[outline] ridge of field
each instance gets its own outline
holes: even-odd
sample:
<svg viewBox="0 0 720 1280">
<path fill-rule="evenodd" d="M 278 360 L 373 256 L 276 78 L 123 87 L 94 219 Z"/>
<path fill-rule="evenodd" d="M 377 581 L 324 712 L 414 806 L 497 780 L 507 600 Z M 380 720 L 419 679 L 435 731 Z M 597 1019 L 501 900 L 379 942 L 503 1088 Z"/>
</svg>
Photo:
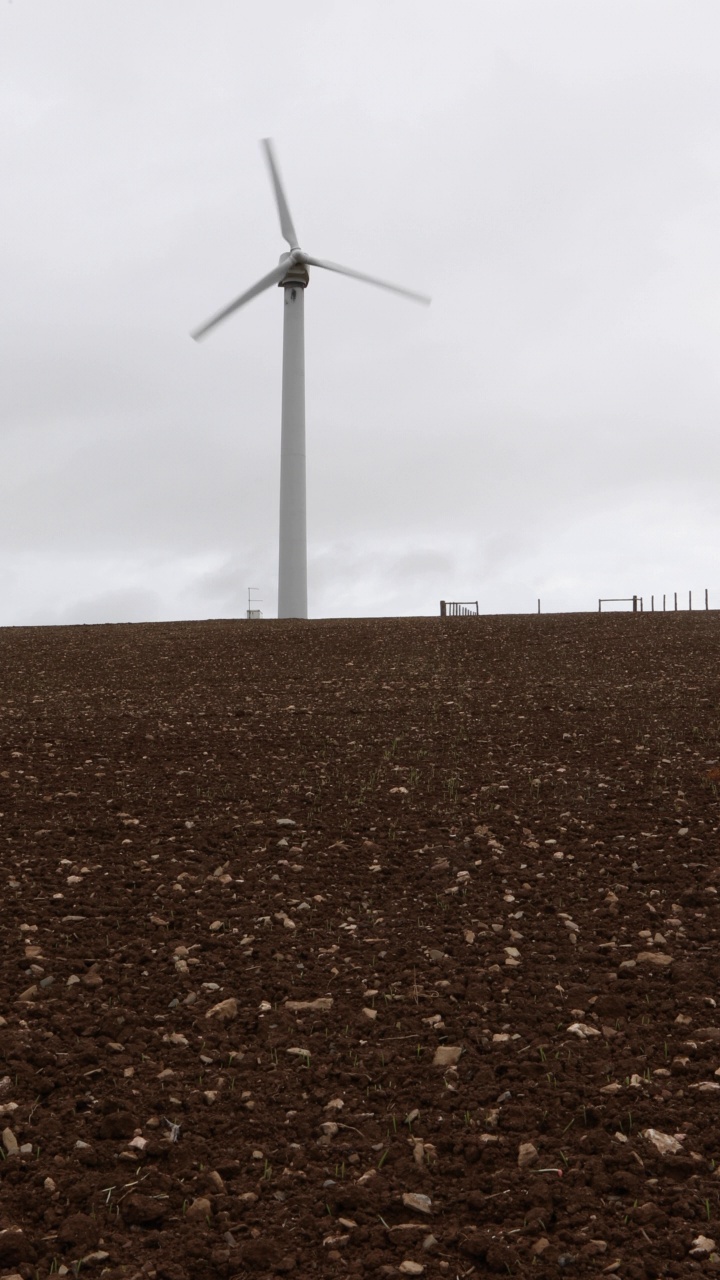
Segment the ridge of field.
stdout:
<svg viewBox="0 0 720 1280">
<path fill-rule="evenodd" d="M 630 1280 L 720 1270 L 720 1013 L 718 937 L 720 732 L 719 614 L 704 613 L 244 623 L 232 621 L 0 630 L 0 876 L 4 938 L 0 959 L 0 1273 L 32 1280 L 87 1271 L 110 1280 L 352 1275 L 615 1274 Z"/>
</svg>

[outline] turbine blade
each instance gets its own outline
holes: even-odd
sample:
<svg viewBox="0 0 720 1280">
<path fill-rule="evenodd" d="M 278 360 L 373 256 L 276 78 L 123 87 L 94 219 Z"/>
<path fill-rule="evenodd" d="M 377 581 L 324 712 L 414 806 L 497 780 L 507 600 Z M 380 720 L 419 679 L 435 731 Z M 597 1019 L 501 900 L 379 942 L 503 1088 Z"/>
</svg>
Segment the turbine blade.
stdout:
<svg viewBox="0 0 720 1280">
<path fill-rule="evenodd" d="M 196 330 L 192 332 L 191 337 L 197 341 L 203 337 L 218 324 L 255 297 L 281 280 L 293 263 L 282 262 L 270 272 L 231 303 L 213 316 L 206 323 Z"/>
<path fill-rule="evenodd" d="M 430 297 L 335 263 L 315 258 L 303 252 L 299 258 L 301 262 L 351 277 L 402 295 L 427 305 L 432 301 Z"/>
<path fill-rule="evenodd" d="M 262 144 L 264 148 L 274 190 L 279 216 L 282 234 L 292 249 L 298 249 L 298 240 L 282 183 L 272 141 L 271 139 L 263 139 Z"/>
</svg>

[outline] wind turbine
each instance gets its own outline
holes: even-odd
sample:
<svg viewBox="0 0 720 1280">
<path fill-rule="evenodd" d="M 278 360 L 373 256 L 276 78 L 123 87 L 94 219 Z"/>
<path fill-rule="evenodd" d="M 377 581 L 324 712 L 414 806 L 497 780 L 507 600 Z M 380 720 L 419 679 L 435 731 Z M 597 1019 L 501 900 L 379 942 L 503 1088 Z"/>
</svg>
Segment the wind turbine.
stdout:
<svg viewBox="0 0 720 1280">
<path fill-rule="evenodd" d="M 217 325 L 265 290 L 276 284 L 284 290 L 279 554 L 278 618 L 307 618 L 307 557 L 305 423 L 304 316 L 304 291 L 309 282 L 308 266 L 318 267 L 372 284 L 426 304 L 431 301 L 428 297 L 349 268 L 313 256 L 300 249 L 271 140 L 264 138 L 263 143 L 276 199 L 282 235 L 291 250 L 282 254 L 276 267 L 191 334 L 195 340 L 201 339 Z"/>
</svg>

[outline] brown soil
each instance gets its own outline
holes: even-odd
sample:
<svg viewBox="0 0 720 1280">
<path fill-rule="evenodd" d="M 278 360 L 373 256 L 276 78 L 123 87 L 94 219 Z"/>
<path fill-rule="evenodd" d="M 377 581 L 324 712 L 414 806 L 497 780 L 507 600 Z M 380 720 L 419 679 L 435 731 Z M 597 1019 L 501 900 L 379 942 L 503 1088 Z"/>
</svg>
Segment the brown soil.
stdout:
<svg viewBox="0 0 720 1280">
<path fill-rule="evenodd" d="M 0 1028 L 0 1275 L 82 1274 L 186 1280 L 233 1276 L 467 1274 L 678 1276 L 720 1268 L 720 1248 L 692 1255 L 697 1236 L 720 1240 L 720 1012 L 718 936 L 719 615 L 708 614 L 287 623 L 221 623 L 5 630 L 0 633 L 0 881 L 3 885 Z M 645 1130 L 675 1137 L 675 1152 L 659 1154 Z"/>
</svg>

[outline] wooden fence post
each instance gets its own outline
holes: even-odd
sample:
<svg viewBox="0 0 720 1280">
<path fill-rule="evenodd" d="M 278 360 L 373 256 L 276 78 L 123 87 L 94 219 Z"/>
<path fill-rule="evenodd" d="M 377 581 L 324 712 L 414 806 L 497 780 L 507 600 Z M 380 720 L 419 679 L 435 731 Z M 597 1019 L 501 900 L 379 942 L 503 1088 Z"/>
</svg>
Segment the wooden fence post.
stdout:
<svg viewBox="0 0 720 1280">
<path fill-rule="evenodd" d="M 446 617 L 447 608 L 446 607 L 446 601 L 442 600 L 440 602 L 440 617 Z"/>
<path fill-rule="evenodd" d="M 709 607 L 708 602 L 708 590 L 709 589 L 705 588 L 705 608 L 707 611 Z"/>
<path fill-rule="evenodd" d="M 633 595 L 632 599 L 633 611 L 633 612 L 637 612 L 637 605 L 638 599 L 637 595 Z"/>
</svg>

